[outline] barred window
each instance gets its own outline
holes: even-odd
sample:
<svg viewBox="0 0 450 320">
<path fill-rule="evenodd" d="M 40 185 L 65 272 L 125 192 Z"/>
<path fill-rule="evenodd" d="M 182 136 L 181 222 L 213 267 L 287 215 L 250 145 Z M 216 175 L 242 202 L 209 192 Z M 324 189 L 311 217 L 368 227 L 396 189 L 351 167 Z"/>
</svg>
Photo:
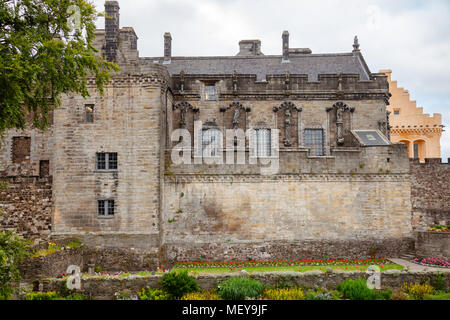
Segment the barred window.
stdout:
<svg viewBox="0 0 450 320">
<path fill-rule="evenodd" d="M 215 101 L 216 99 L 216 89 L 215 84 L 211 84 L 213 85 L 205 85 L 205 100 L 210 101 Z"/>
<path fill-rule="evenodd" d="M 110 217 L 114 216 L 115 212 L 115 201 L 113 200 L 98 200 L 98 215 L 102 217 Z"/>
<path fill-rule="evenodd" d="M 94 121 L 94 105 L 90 104 L 89 105 L 85 105 L 85 119 L 86 123 L 93 123 Z"/>
<path fill-rule="evenodd" d="M 324 154 L 324 146 L 323 133 L 323 129 L 306 129 L 305 132 L 305 145 L 310 151 L 310 155 L 313 156 L 323 156 Z"/>
<path fill-rule="evenodd" d="M 220 130 L 216 129 L 206 129 L 202 131 L 202 143 L 203 157 L 215 157 L 219 155 L 221 144 L 220 142 L 221 134 Z"/>
<path fill-rule="evenodd" d="M 253 134 L 252 138 L 253 144 L 253 151 L 252 149 L 253 156 L 262 157 L 270 157 L 271 155 L 271 130 L 269 129 L 255 129 L 252 134 Z"/>
<path fill-rule="evenodd" d="M 97 170 L 117 170 L 118 168 L 118 158 L 117 153 L 97 153 L 97 167 L 96 165 Z"/>
</svg>

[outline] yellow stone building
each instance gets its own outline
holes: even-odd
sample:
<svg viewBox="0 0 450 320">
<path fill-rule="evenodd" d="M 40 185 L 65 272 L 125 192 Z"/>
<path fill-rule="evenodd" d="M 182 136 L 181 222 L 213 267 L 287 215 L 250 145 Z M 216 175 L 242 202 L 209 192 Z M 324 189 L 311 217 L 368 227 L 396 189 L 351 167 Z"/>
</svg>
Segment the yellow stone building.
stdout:
<svg viewBox="0 0 450 320">
<path fill-rule="evenodd" d="M 410 158 L 419 158 L 421 162 L 425 162 L 425 158 L 441 158 L 441 150 L 440 141 L 443 129 L 441 114 L 435 114 L 432 116 L 423 113 L 423 108 L 417 107 L 416 101 L 411 101 L 409 91 L 399 87 L 397 81 L 392 81 L 391 75 L 393 70 L 381 70 L 380 73 L 385 73 L 388 77 L 390 92 L 392 95 L 388 109 L 390 113 L 391 137 L 391 142 L 401 142 L 407 144 Z"/>
</svg>

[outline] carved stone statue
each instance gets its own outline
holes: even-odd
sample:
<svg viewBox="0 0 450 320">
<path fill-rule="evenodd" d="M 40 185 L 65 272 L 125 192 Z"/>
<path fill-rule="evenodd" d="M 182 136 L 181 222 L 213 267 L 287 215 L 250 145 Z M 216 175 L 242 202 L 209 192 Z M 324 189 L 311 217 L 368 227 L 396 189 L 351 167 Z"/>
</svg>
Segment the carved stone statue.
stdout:
<svg viewBox="0 0 450 320">
<path fill-rule="evenodd" d="M 239 108 L 236 108 L 234 111 L 233 124 L 233 128 L 236 129 L 238 128 L 239 122 L 240 112 Z"/>
</svg>

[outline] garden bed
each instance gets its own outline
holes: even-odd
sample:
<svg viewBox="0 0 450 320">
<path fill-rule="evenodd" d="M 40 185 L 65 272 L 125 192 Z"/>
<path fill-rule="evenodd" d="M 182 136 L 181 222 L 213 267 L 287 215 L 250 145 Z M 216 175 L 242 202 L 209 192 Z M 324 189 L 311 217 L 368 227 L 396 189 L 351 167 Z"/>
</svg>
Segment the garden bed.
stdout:
<svg viewBox="0 0 450 320">
<path fill-rule="evenodd" d="M 450 263 L 447 261 L 443 259 L 433 258 L 428 257 L 428 258 L 421 259 L 417 258 L 410 261 L 416 264 L 429 267 L 446 269 L 450 269 Z"/>
</svg>

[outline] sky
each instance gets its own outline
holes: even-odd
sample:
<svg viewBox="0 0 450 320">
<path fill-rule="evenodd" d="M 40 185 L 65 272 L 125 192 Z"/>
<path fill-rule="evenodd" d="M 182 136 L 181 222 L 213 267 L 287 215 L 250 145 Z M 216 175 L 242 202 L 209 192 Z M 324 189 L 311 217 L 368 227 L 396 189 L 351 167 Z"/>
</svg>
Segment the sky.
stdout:
<svg viewBox="0 0 450 320">
<path fill-rule="evenodd" d="M 443 117 L 443 123 L 446 127 L 441 140 L 442 156 L 446 162 L 450 154 L 450 1 L 445 0 L 243 0 L 120 0 L 120 27 L 133 27 L 138 37 L 138 48 L 141 57 L 163 57 L 163 33 L 172 32 L 172 56 L 228 56 L 237 54 L 239 50 L 238 41 L 246 39 L 260 39 L 262 43 L 262 52 L 267 55 L 281 55 L 282 42 L 281 37 L 283 31 L 288 30 L 290 34 L 290 48 L 310 48 L 313 53 L 351 52 L 354 36 L 358 35 L 361 50 L 373 74 L 382 69 L 393 69 L 392 78 L 402 87 L 409 91 L 412 99 L 428 114 L 440 113 Z M 92 0 L 98 11 L 104 11 L 104 0 Z M 97 20 L 98 28 L 104 28 L 104 18 Z"/>
</svg>

